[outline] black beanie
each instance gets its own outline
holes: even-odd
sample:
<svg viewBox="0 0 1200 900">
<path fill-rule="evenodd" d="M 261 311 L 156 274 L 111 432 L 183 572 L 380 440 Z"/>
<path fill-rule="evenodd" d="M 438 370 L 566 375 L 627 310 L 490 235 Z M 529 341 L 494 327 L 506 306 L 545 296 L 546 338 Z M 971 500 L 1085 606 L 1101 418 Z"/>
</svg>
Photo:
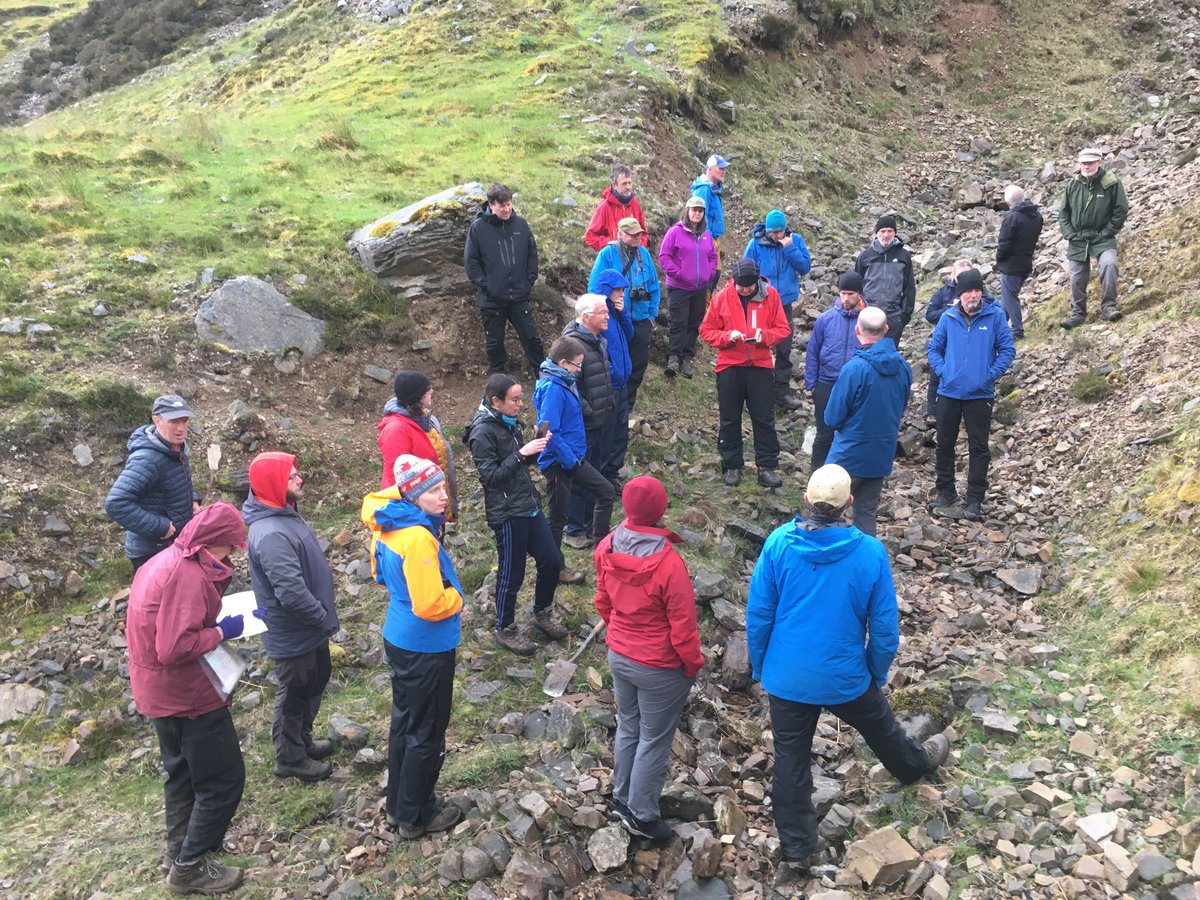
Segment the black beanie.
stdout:
<svg viewBox="0 0 1200 900">
<path fill-rule="evenodd" d="M 758 284 L 759 268 L 757 262 L 750 258 L 744 257 L 737 260 L 733 266 L 731 276 L 736 285 L 746 287 Z"/>
<path fill-rule="evenodd" d="M 405 370 L 396 374 L 394 382 L 394 391 L 397 402 L 403 407 L 408 408 L 418 407 L 425 393 L 431 388 L 431 381 L 424 373 L 412 370 Z"/>
<path fill-rule="evenodd" d="M 889 228 L 894 231 L 897 230 L 897 223 L 896 219 L 893 215 L 887 214 L 879 217 L 875 225 L 874 232 L 878 232 L 880 229 Z"/>
<path fill-rule="evenodd" d="M 855 271 L 851 270 L 842 274 L 838 280 L 838 291 L 852 291 L 861 294 L 863 287 L 863 280 L 861 275 Z"/>
<path fill-rule="evenodd" d="M 956 292 L 956 296 L 960 296 L 964 293 L 971 290 L 976 290 L 983 291 L 984 287 L 984 282 L 981 274 L 975 267 L 964 271 L 959 274 L 955 283 Z"/>
</svg>

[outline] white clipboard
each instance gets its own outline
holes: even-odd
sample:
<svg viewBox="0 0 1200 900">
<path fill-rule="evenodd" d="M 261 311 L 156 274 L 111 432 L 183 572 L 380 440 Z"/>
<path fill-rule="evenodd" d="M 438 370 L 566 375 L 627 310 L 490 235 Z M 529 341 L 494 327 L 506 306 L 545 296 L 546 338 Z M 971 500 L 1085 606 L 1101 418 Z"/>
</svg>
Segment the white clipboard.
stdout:
<svg viewBox="0 0 1200 900">
<path fill-rule="evenodd" d="M 235 640 L 258 635 L 267 631 L 267 624 L 262 620 L 252 614 L 257 607 L 257 602 L 253 591 L 249 590 L 226 595 L 222 599 L 222 605 L 217 617 L 217 622 L 229 615 L 243 615 L 243 633 Z"/>
</svg>

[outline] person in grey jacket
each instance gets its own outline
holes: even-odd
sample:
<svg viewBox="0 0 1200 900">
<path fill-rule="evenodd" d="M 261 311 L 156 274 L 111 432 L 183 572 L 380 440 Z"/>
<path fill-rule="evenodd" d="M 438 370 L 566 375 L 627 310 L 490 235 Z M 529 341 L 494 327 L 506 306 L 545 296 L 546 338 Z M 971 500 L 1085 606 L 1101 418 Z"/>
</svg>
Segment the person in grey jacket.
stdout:
<svg viewBox="0 0 1200 900">
<path fill-rule="evenodd" d="M 275 775 L 319 782 L 332 773 L 332 764 L 321 761 L 335 750 L 331 741 L 312 739 L 313 726 L 331 671 L 329 639 L 341 627 L 335 606 L 332 575 L 315 533 L 295 508 L 302 494 L 303 480 L 290 453 L 268 452 L 257 455 L 249 467 L 251 493 L 243 507 L 243 516 L 248 527 L 248 558 L 251 583 L 259 609 L 254 613 L 268 625 L 263 640 L 268 655 L 274 662 L 278 686 L 274 703 L 272 737 L 275 750 Z"/>
<path fill-rule="evenodd" d="M 193 413 L 186 400 L 177 395 L 162 395 L 155 400 L 152 407 L 153 424 L 140 426 L 131 434 L 127 444 L 129 454 L 124 468 L 107 495 L 104 505 L 106 513 L 126 530 L 124 548 L 135 572 L 148 560 L 171 543 L 199 508 L 200 495 L 193 487 L 186 436 Z"/>
</svg>

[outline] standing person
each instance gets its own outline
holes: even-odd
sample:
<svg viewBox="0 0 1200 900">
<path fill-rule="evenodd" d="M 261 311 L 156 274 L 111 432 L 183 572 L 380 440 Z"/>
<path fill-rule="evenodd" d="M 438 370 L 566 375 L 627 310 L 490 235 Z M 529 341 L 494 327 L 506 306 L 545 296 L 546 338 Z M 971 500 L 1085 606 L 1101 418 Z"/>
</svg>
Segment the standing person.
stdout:
<svg viewBox="0 0 1200 900">
<path fill-rule="evenodd" d="M 667 774 L 674 734 L 691 688 L 705 660 L 700 648 L 694 593 L 685 562 L 672 546 L 683 539 L 660 523 L 669 503 L 666 490 L 657 478 L 639 475 L 626 484 L 621 498 L 626 518 L 595 550 L 597 589 L 594 605 L 607 626 L 608 655 L 618 716 L 612 775 L 614 809 L 628 832 L 662 842 L 670 839 L 672 831 L 660 814 L 660 796 Z"/>
<path fill-rule="evenodd" d="M 961 273 L 973 268 L 971 262 L 961 257 L 952 264 L 951 274 L 930 298 L 924 313 L 925 319 L 935 327 L 942 316 L 957 301 L 957 279 Z M 930 418 L 936 416 L 936 400 L 939 382 L 937 374 L 930 368 L 926 400 L 925 417 Z M 986 299 L 994 300 L 985 294 Z"/>
<path fill-rule="evenodd" d="M 193 488 L 188 447 L 186 441 L 189 424 L 194 415 L 186 400 L 176 394 L 157 397 L 152 406 L 152 424 L 139 426 L 130 436 L 127 443 L 129 454 L 124 468 L 107 495 L 104 505 L 106 513 L 126 530 L 124 548 L 135 573 L 148 560 L 171 543 L 199 508 L 199 493 Z"/>
<path fill-rule="evenodd" d="M 427 374 L 414 370 L 404 370 L 396 374 L 394 381 L 394 396 L 386 402 L 383 417 L 377 427 L 378 432 L 377 441 L 382 457 L 382 471 L 380 489 L 394 485 L 394 462 L 400 455 L 411 454 L 438 464 L 447 477 L 447 487 L 450 499 L 449 522 L 457 519 L 458 506 L 456 469 L 451 446 L 436 415 L 431 412 L 432 386 Z"/>
<path fill-rule="evenodd" d="M 787 411 L 799 409 L 804 404 L 791 391 L 791 377 L 793 368 L 791 357 L 794 329 L 794 303 L 799 298 L 800 278 L 811 270 L 810 254 L 802 236 L 788 228 L 786 217 L 781 210 L 771 210 L 763 222 L 755 226 L 744 255 L 756 261 L 762 274 L 779 293 L 789 331 L 787 337 L 775 347 L 774 384 L 776 405 Z"/>
<path fill-rule="evenodd" d="M 614 498 L 614 487 L 587 459 L 587 447 L 583 413 L 575 378 L 583 371 L 584 345 L 574 337 L 560 337 L 551 347 L 550 356 L 541 366 L 542 376 L 536 384 L 533 399 L 538 421 L 547 423 L 550 439 L 538 458 L 539 468 L 547 479 L 549 502 L 549 520 L 556 547 L 560 548 L 567 517 L 567 508 L 573 484 L 578 482 L 596 501 L 592 521 L 593 534 L 601 537 L 609 532 Z M 580 583 L 583 579 L 582 573 L 564 569 L 559 581 L 567 583 Z"/>
<path fill-rule="evenodd" d="M 530 300 L 530 292 L 538 277 L 538 256 L 535 238 L 526 220 L 513 212 L 513 191 L 504 184 L 494 182 L 487 190 L 486 200 L 469 229 L 464 251 L 464 264 L 468 279 L 476 286 L 490 374 L 508 370 L 508 360 L 505 339 L 506 324 L 511 322 L 517 334 L 530 367 L 536 371 L 544 355 Z"/>
<path fill-rule="evenodd" d="M 718 256 L 712 237 L 707 228 L 704 197 L 693 196 L 687 201 L 678 221 L 667 232 L 660 247 L 658 259 L 666 278 L 670 322 L 668 356 L 665 373 L 669 378 L 681 374 L 688 379 L 694 376 L 693 360 L 700 323 L 704 315 L 708 288 L 717 274 Z"/>
<path fill-rule="evenodd" d="M 628 281 L 624 296 L 625 307 L 630 310 L 634 335 L 628 340 L 631 369 L 628 382 L 628 404 L 630 412 L 634 408 L 637 394 L 647 368 L 655 321 L 658 317 L 660 305 L 660 285 L 657 271 L 649 250 L 643 245 L 646 234 L 643 226 L 635 218 L 625 218 L 618 223 L 617 238 L 601 249 L 593 265 L 588 287 L 590 293 L 605 293 L 598 289 L 597 279 L 600 273 L 610 269 L 619 271 Z"/>
<path fill-rule="evenodd" d="M 729 162 L 716 153 L 708 157 L 704 172 L 695 179 L 691 187 L 691 193 L 704 199 L 708 229 L 712 236 L 718 259 L 714 274 L 719 270 L 720 263 L 719 256 L 721 239 L 725 232 L 725 221 L 722 195 L 725 177 Z M 709 288 L 715 287 L 715 280 Z"/>
<path fill-rule="evenodd" d="M 863 279 L 856 271 L 842 273 L 838 282 L 838 300 L 832 308 L 822 313 L 816 320 L 806 349 L 805 386 L 813 400 L 816 432 L 812 448 L 810 471 L 815 471 L 824 465 L 834 438 L 834 430 L 825 423 L 825 412 L 829 397 L 843 367 L 851 358 L 860 345 L 856 330 L 857 319 L 865 306 L 861 293 Z"/>
<path fill-rule="evenodd" d="M 550 440 L 549 434 L 525 442 L 518 417 L 524 405 L 523 386 L 509 374 L 494 374 L 488 379 L 480 405 L 464 437 L 477 467 L 484 496 L 486 521 L 495 534 L 498 563 L 495 590 L 496 614 L 496 641 L 499 646 L 520 655 L 532 655 L 538 647 L 518 627 L 515 616 L 517 594 L 524 580 L 527 556 L 532 556 L 536 566 L 533 625 L 552 639 L 562 639 L 568 632 L 553 611 L 554 594 L 564 565 L 548 521 L 541 509 L 541 499 L 529 471 Z"/>
<path fill-rule="evenodd" d="M 609 310 L 606 297 L 594 294 L 582 294 L 576 303 L 576 318 L 565 327 L 562 336 L 576 339 L 585 348 L 582 369 L 575 380 L 584 420 L 587 460 L 596 471 L 600 472 L 608 454 L 606 439 L 611 437 L 609 424 L 614 412 L 616 399 L 613 389 L 607 333 L 610 321 Z M 593 523 L 587 501 L 589 493 L 581 484 L 574 484 L 568 508 L 565 542 L 576 549 L 591 548 L 600 536 L 587 531 Z"/>
<path fill-rule="evenodd" d="M 911 392 L 912 370 L 886 335 L 887 323 L 883 311 L 869 306 L 859 314 L 855 330 L 861 347 L 843 367 L 830 395 L 825 411 L 826 425 L 836 432 L 827 462 L 839 465 L 851 475 L 851 489 L 854 496 L 853 525 L 865 534 L 875 537 L 877 511 L 884 480 L 892 471 L 900 422 Z"/>
<path fill-rule="evenodd" d="M 715 295 L 701 325 L 700 334 L 705 342 L 717 349 L 716 371 L 719 418 L 718 446 L 725 485 L 733 487 L 740 483 L 743 464 L 742 413 L 744 406 L 749 412 L 753 428 L 758 485 L 772 488 L 782 486 L 778 473 L 779 445 L 772 402 L 773 360 L 770 348 L 783 339 L 788 330 L 778 292 L 759 273 L 757 263 L 743 257 L 734 264 L 731 281 Z"/>
<path fill-rule="evenodd" d="M 812 509 L 807 519 L 798 517 L 774 530 L 763 547 L 752 575 L 746 613 L 746 632 L 752 675 L 768 694 L 775 753 L 772 793 L 774 817 L 783 853 L 782 875 L 799 875 L 818 848 L 817 817 L 812 801 L 812 741 L 822 710 L 827 710 L 859 732 L 886 769 L 904 785 L 934 772 L 947 758 L 949 746 L 945 735 L 937 735 L 921 745 L 900 727 L 882 690 L 899 643 L 899 619 L 892 575 L 884 545 L 843 522 L 842 515 L 852 500 L 849 474 L 837 465 L 825 465 L 810 476 L 805 499 Z"/>
<path fill-rule="evenodd" d="M 247 527 L 249 574 L 258 607 L 267 626 L 262 642 L 274 665 L 278 687 L 274 700 L 272 730 L 276 776 L 315 782 L 331 776 L 333 765 L 322 761 L 335 751 L 330 740 L 313 740 L 313 727 L 331 672 L 329 639 L 341 627 L 336 609 L 332 573 L 314 531 L 298 512 L 297 503 L 302 497 L 304 482 L 292 454 L 267 451 L 256 456 L 249 466 L 250 495 L 241 510 Z"/>
<path fill-rule="evenodd" d="M 1117 307 L 1118 266 L 1116 236 L 1124 226 L 1129 209 L 1122 183 L 1116 174 L 1102 167 L 1103 153 L 1099 148 L 1085 148 L 1078 156 L 1079 173 L 1067 183 L 1059 215 L 1059 224 L 1062 235 L 1068 242 L 1067 256 L 1071 286 L 1071 316 L 1060 323 L 1063 328 L 1070 330 L 1086 320 L 1086 294 L 1091 271 L 1091 259 L 1097 258 L 1101 288 L 1101 315 L 1107 321 L 1116 321 L 1122 316 Z"/>
<path fill-rule="evenodd" d="M 223 641 L 241 635 L 244 625 L 243 616 L 228 616 L 217 621 L 222 596 L 234 573 L 229 558 L 233 549 L 246 547 L 245 528 L 236 507 L 220 501 L 192 515 L 171 545 L 138 570 L 131 587 L 126 622 L 130 682 L 137 710 L 154 724 L 167 777 L 164 786 L 167 849 L 163 862 L 168 888 L 177 893 L 223 893 L 242 884 L 243 870 L 214 863 L 209 854 L 221 851 L 226 830 L 240 803 L 245 781 L 245 769 L 239 741 L 229 709 L 230 701 L 216 692 L 200 660 Z"/>
<path fill-rule="evenodd" d="M 626 218 L 633 218 L 640 227 L 639 244 L 644 247 L 648 244 L 644 214 L 640 205 L 634 194 L 632 170 L 626 165 L 620 164 L 613 167 L 610 185 L 606 188 L 585 232 L 585 241 L 592 250 L 599 252 L 619 236 L 619 223 Z"/>
<path fill-rule="evenodd" d="M 1000 275 L 1001 299 L 1015 341 L 1025 338 L 1019 294 L 1022 285 L 1032 273 L 1034 252 L 1043 227 L 1043 218 L 1036 205 L 1025 198 L 1024 190 L 1019 185 L 1008 185 L 1003 193 L 1010 210 L 1005 216 L 1000 228 L 996 254 L 996 265 Z"/>
<path fill-rule="evenodd" d="M 462 589 L 452 563 L 438 539 L 448 503 L 444 474 L 437 465 L 414 455 L 402 455 L 395 462 L 395 486 L 364 497 L 361 519 L 372 533 L 371 555 L 376 582 L 385 585 L 390 599 L 383 628 L 384 648 L 391 667 L 392 700 L 386 804 L 387 821 L 404 840 L 452 828 L 462 818 L 459 808 L 438 802 L 434 792 L 446 752 L 445 736 L 451 713 L 456 651 L 461 636 Z"/>
<path fill-rule="evenodd" d="M 883 309 L 887 315 L 889 333 L 898 349 L 904 329 L 910 320 L 915 307 L 916 287 L 911 254 L 896 233 L 896 217 L 885 214 L 876 221 L 874 240 L 857 256 L 854 270 L 863 277 L 864 284 L 862 293 L 867 304 Z"/>
<path fill-rule="evenodd" d="M 942 316 L 930 341 L 928 352 L 929 363 L 940 379 L 937 403 L 936 450 L 936 475 L 937 497 L 933 508 L 937 514 L 954 516 L 947 510 L 959 501 L 955 483 L 955 449 L 961 425 L 966 427 L 969 456 L 966 502 L 961 515 L 972 521 L 982 520 L 981 506 L 987 490 L 990 459 L 989 436 L 996 381 L 1009 369 L 1015 357 L 1015 346 L 1003 311 L 996 302 L 983 304 L 983 278 L 977 270 L 971 269 L 959 275 L 957 281 L 958 303 Z"/>
<path fill-rule="evenodd" d="M 629 283 L 621 272 L 607 269 L 595 279 L 598 289 L 598 295 L 606 298 L 608 317 L 605 335 L 607 346 L 613 398 L 613 409 L 601 438 L 604 454 L 599 467 L 602 475 L 613 483 L 615 493 L 621 489 L 619 472 L 624 465 L 628 447 L 629 431 L 629 416 L 628 385 L 632 370 L 631 347 L 634 331 L 630 310 L 624 299 Z"/>
</svg>

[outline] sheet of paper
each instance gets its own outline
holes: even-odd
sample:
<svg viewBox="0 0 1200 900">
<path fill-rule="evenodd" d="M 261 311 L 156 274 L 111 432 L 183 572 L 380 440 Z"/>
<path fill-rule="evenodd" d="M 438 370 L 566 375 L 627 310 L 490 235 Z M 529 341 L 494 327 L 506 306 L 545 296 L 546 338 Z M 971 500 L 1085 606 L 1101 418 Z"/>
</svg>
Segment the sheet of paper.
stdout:
<svg viewBox="0 0 1200 900">
<path fill-rule="evenodd" d="M 255 596 L 252 590 L 225 595 L 222 599 L 222 606 L 217 618 L 219 621 L 228 615 L 243 615 L 244 630 L 238 639 L 245 638 L 261 634 L 267 630 L 266 623 L 252 614 L 257 605 Z"/>
</svg>

